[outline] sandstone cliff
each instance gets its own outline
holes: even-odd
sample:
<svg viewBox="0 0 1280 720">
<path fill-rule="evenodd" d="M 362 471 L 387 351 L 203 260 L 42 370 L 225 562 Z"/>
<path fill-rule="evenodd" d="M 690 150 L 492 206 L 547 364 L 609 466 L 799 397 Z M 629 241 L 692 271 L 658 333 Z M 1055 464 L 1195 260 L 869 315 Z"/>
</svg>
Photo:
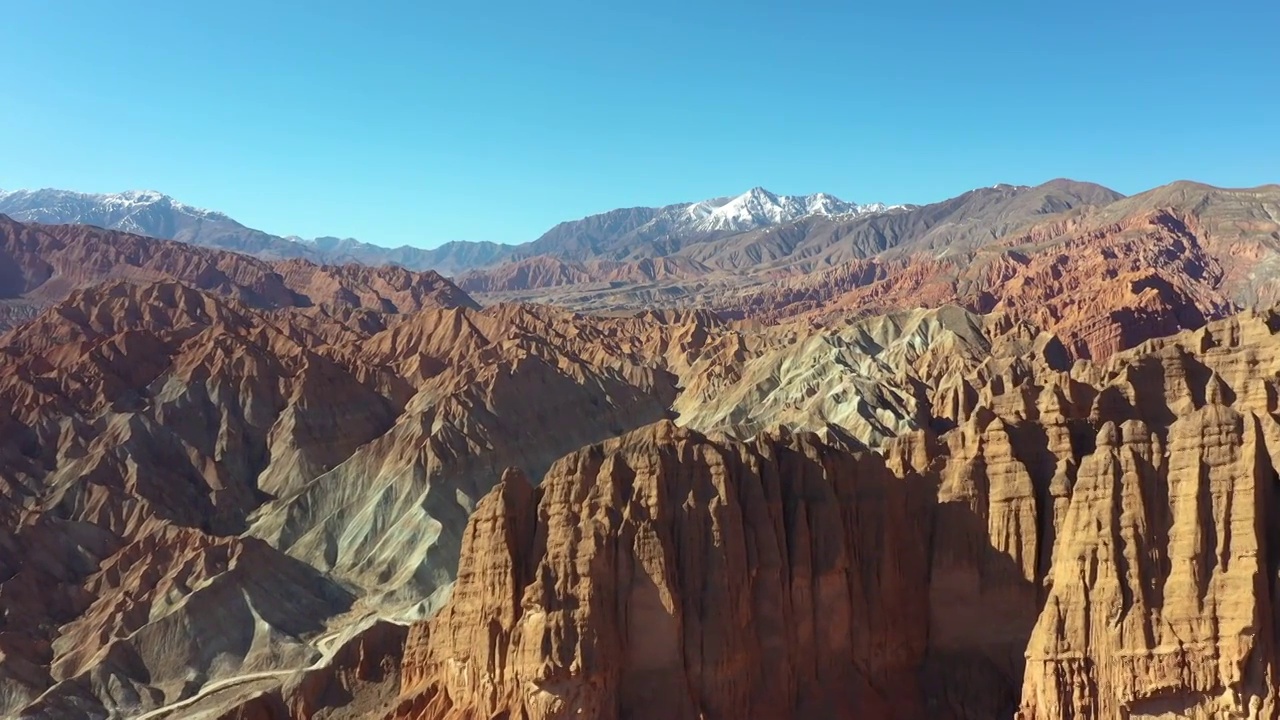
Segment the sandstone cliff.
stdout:
<svg viewBox="0 0 1280 720">
<path fill-rule="evenodd" d="M 440 616 L 411 635 L 403 683 L 416 694 L 396 711 L 402 717 L 476 717 L 508 713 L 517 717 L 801 717 L 892 716 L 923 715 L 915 670 L 926 646 L 925 595 L 910 593 L 927 585 L 927 516 L 917 512 L 929 497 L 923 484 L 895 479 L 878 456 L 834 454 L 811 436 L 718 443 L 665 422 L 559 461 L 536 492 L 523 475 L 513 473 L 482 503 L 468 529 L 456 593 Z"/>
<path fill-rule="evenodd" d="M 396 718 L 740 717 L 977 718 L 1276 717 L 1279 690 L 1276 676 L 1280 429 L 1276 422 L 1276 316 L 1245 315 L 1069 370 L 1032 356 L 982 365 L 946 394 L 955 428 L 903 433 L 875 454 L 789 433 L 743 442 L 659 424 L 567 456 L 535 487 L 513 472 L 478 507 L 465 534 L 456 590 L 441 612 L 409 633 Z"/>
</svg>

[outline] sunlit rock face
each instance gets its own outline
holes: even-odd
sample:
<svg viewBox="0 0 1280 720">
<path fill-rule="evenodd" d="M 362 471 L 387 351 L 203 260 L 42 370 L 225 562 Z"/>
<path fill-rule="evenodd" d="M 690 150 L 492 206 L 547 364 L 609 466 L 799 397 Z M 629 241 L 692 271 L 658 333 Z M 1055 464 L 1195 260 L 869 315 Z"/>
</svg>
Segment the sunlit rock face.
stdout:
<svg viewBox="0 0 1280 720">
<path fill-rule="evenodd" d="M 1275 421 L 1275 316 L 1244 315 L 1067 371 L 1032 356 L 945 386 L 953 429 L 904 433 L 874 452 L 802 433 L 772 433 L 741 441 L 660 423 L 558 460 L 538 487 L 514 470 L 480 503 L 465 533 L 456 591 L 439 615 L 411 629 L 404 657 L 398 718 L 542 717 L 744 717 L 955 718 L 1272 717 L 1276 710 L 1276 537 L 1280 536 L 1276 464 L 1280 427 Z"/>
</svg>

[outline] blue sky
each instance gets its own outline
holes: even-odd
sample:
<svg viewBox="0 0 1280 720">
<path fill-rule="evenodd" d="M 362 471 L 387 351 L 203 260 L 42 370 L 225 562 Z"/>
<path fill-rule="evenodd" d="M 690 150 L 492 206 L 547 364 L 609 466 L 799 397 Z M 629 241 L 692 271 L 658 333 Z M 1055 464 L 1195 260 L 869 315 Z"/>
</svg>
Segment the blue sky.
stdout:
<svg viewBox="0 0 1280 720">
<path fill-rule="evenodd" d="M 1280 2 L 1240 0 L 1215 7 L 1203 2 L 911 2 L 544 2 L 193 2 L 5 1 L 3 109 L 0 113 L 0 188 L 53 187 L 90 191 L 154 188 L 278 234 L 354 236 L 374 243 L 431 246 L 451 239 L 526 242 L 557 222 L 617 207 L 660 204 L 737 193 L 759 184 L 781 193 L 829 192 L 857 202 L 930 202 L 996 182 L 1031 184 L 1062 176 L 1097 181 L 1129 194 L 1182 177 L 1235 187 L 1280 181 Z"/>
</svg>

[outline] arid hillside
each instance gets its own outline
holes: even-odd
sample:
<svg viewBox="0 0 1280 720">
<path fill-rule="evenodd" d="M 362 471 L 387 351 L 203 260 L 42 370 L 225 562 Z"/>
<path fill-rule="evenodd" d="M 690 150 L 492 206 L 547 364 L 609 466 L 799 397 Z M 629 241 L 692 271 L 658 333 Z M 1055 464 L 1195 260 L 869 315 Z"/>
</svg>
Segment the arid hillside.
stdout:
<svg viewBox="0 0 1280 720">
<path fill-rule="evenodd" d="M 902 433 L 879 454 L 853 450 L 806 433 L 767 433 L 747 442 L 706 436 L 665 421 L 560 459 L 538 485 L 511 470 L 477 508 L 464 537 L 457 587 L 443 610 L 408 633 L 396 718 L 970 718 L 1050 719 L 1144 717 L 1274 717 L 1278 711 L 1277 640 L 1280 427 L 1275 418 L 1275 315 L 1237 317 L 1097 364 L 1081 363 L 1066 371 L 1031 360 L 956 380 L 946 408 L 954 430 Z"/>
<path fill-rule="evenodd" d="M 447 279 L 434 272 L 411 272 L 395 266 L 319 265 L 306 260 L 265 261 L 247 255 L 80 225 L 43 225 L 18 223 L 0 214 L 0 330 L 5 330 L 77 290 L 115 279 L 140 283 L 173 280 L 259 308 L 322 308 L 335 312 L 370 311 L 390 315 L 438 307 L 479 307 Z"/>
<path fill-rule="evenodd" d="M 1003 223 L 995 236 L 959 220 L 866 256 L 745 271 L 685 255 L 615 259 L 532 258 L 454 283 L 433 272 L 252 257 L 114 231 L 0 221 L 0 314 L 10 326 L 0 345 L 0 716 L 28 718 L 646 718 L 870 718 L 928 720 L 1277 717 L 1280 478 L 1280 319 L 1266 305 L 1274 293 L 1271 190 L 1226 191 L 1185 184 L 1119 200 L 1054 183 L 1038 190 L 1000 187 L 956 205 L 955 216 Z M 497 286 L 538 278 L 582 303 L 501 302 Z M 625 301 L 604 311 L 580 276 L 603 275 Z"/>
<path fill-rule="evenodd" d="M 1074 357 L 1104 358 L 1114 352 L 1248 308 L 1267 309 L 1280 298 L 1280 185 L 1232 191 L 1184 181 L 1126 198 L 1089 184 L 1056 181 L 1034 188 L 1004 186 L 978 190 L 938 204 L 869 215 L 841 223 L 821 218 L 725 239 L 694 242 L 662 258 L 669 270 L 638 275 L 627 265 L 594 265 L 551 257 L 528 259 L 459 276 L 463 286 L 483 301 L 519 299 L 598 311 L 638 306 L 710 308 L 725 317 L 777 322 L 800 318 L 827 322 L 855 316 L 955 304 L 977 313 L 1000 312 L 1058 334 Z"/>
</svg>

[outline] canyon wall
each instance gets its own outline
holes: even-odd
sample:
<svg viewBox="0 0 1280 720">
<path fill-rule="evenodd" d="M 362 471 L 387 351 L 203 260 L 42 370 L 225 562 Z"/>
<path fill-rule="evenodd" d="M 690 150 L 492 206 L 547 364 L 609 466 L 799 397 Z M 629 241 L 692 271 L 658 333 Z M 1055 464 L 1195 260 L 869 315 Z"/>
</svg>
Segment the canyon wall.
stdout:
<svg viewBox="0 0 1280 720">
<path fill-rule="evenodd" d="M 1119 354 L 1103 364 L 1079 362 L 1066 371 L 1033 359 L 983 369 L 948 383 L 951 430 L 906 432 L 876 454 L 804 433 L 770 433 L 746 442 L 660 423 L 561 458 L 537 487 L 513 471 L 480 503 L 466 531 L 455 592 L 438 616 L 409 630 L 395 718 L 950 718 L 1273 718 L 1277 715 L 1276 592 L 1280 515 L 1276 488 L 1280 433 L 1276 420 L 1276 316 L 1248 314 Z"/>
</svg>

